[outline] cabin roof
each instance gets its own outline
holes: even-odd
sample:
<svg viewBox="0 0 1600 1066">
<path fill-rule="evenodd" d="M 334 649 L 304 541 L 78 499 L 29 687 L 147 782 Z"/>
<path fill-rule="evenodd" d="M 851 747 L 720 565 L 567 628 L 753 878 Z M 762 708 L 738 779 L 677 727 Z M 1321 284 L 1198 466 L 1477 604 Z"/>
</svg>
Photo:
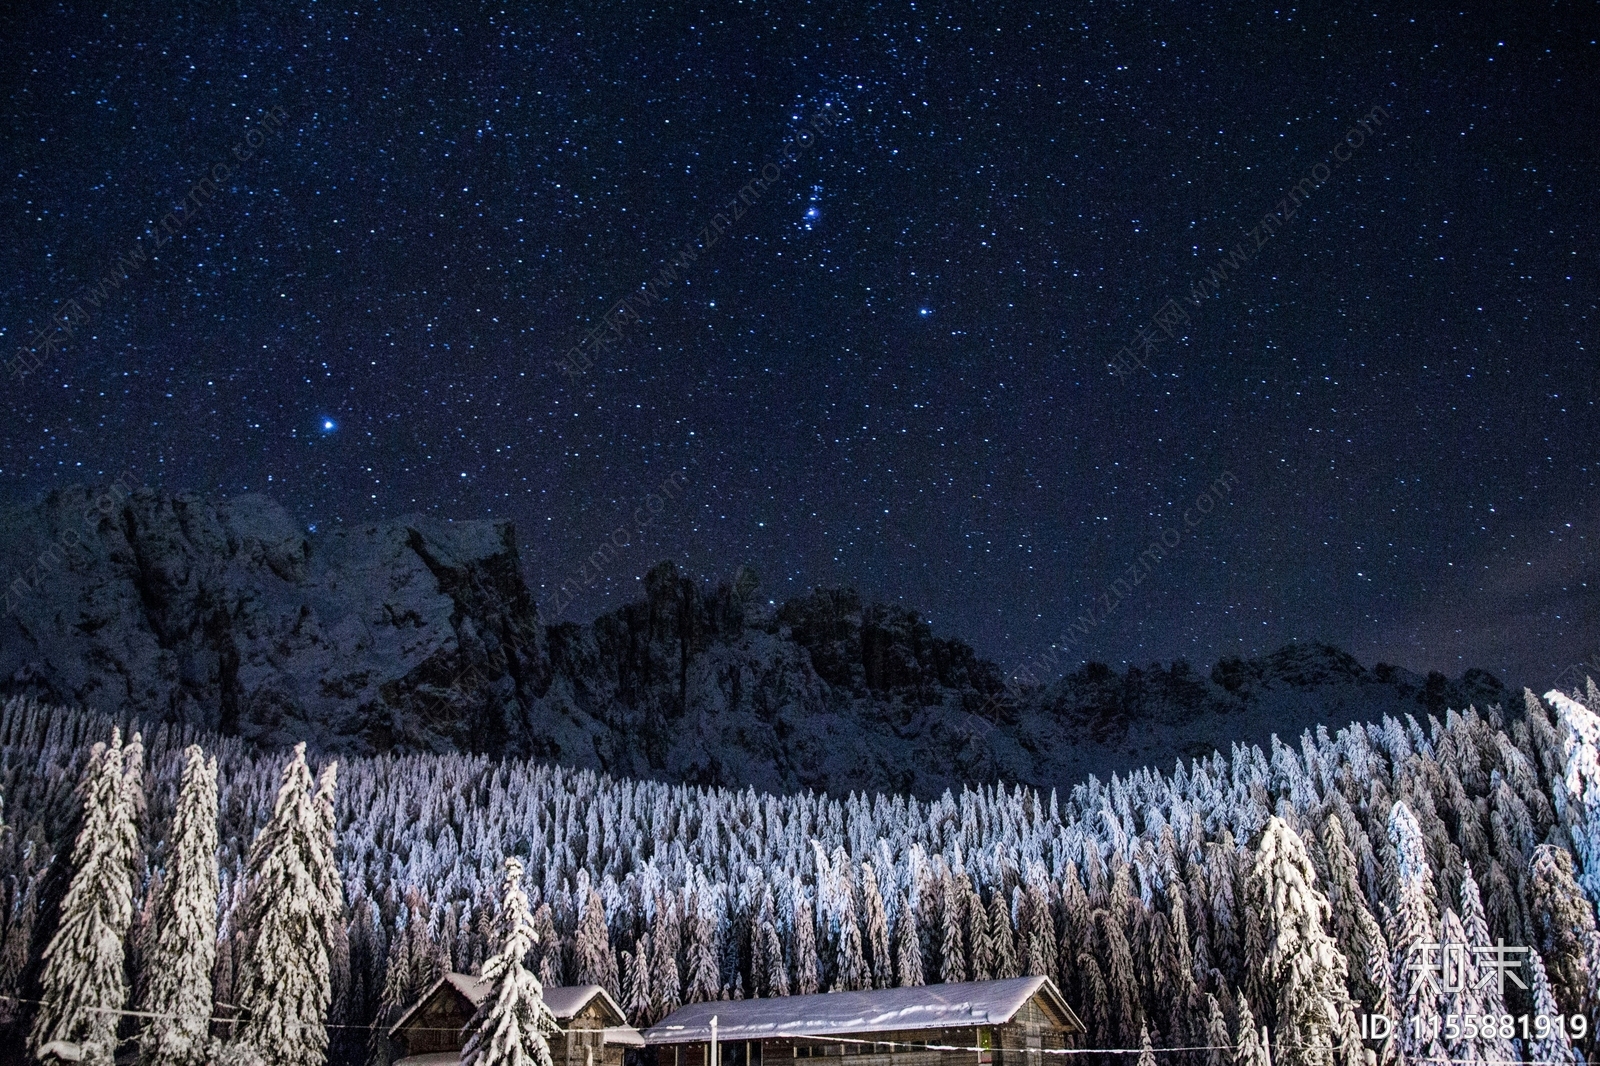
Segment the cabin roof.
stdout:
<svg viewBox="0 0 1600 1066">
<path fill-rule="evenodd" d="M 589 984 L 576 986 L 552 986 L 543 989 L 543 1000 L 558 1022 L 567 1022 L 588 1006 L 596 997 L 600 997 L 611 1015 L 611 1020 L 620 1024 L 609 1028 L 628 1028 L 624 1012 L 602 986 Z M 415 1014 L 439 993 L 447 984 L 469 1002 L 474 1009 L 482 1005 L 492 989 L 491 983 L 473 975 L 451 972 L 436 981 L 418 999 L 387 1031 L 393 1035 L 407 1024 Z"/>
<path fill-rule="evenodd" d="M 992 1025 L 1009 1023 L 1029 1000 L 1042 996 L 1054 1014 L 1065 1020 L 1066 1031 L 1084 1031 L 1081 1023 L 1048 977 L 1036 976 L 1001 980 L 927 985 L 913 987 L 728 1001 L 712 1001 L 684 1006 L 642 1033 L 649 1045 L 706 1042 L 710 1039 L 710 1019 L 717 1015 L 719 1041 L 791 1037 L 817 1037 Z"/>
</svg>

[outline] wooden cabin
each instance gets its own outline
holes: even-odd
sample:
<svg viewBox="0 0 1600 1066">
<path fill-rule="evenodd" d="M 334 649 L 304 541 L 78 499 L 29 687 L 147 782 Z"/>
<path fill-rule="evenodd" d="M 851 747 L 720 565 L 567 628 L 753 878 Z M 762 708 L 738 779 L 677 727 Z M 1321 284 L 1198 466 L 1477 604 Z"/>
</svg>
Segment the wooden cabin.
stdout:
<svg viewBox="0 0 1600 1066">
<path fill-rule="evenodd" d="M 624 1013 L 611 996 L 600 985 L 545 987 L 543 997 L 561 1030 L 548 1036 L 554 1066 L 622 1066 L 624 1048 L 645 1046 L 640 1033 L 627 1023 Z M 470 975 L 450 972 L 435 983 L 387 1032 L 401 1058 L 394 1066 L 447 1066 L 458 1062 L 465 1040 L 461 1031 L 491 991 L 490 983 Z"/>
<path fill-rule="evenodd" d="M 1048 977 L 1025 978 L 733 1001 L 706 1002 L 683 1007 L 644 1031 L 643 1037 L 656 1066 L 710 1066 L 711 1018 L 717 1017 L 718 1066 L 791 1066 L 790 1059 L 840 1058 L 833 1066 L 1046 1066 L 1063 1057 L 1038 1054 L 1043 1049 L 1064 1049 L 1067 1039 L 1086 1030 Z"/>
</svg>

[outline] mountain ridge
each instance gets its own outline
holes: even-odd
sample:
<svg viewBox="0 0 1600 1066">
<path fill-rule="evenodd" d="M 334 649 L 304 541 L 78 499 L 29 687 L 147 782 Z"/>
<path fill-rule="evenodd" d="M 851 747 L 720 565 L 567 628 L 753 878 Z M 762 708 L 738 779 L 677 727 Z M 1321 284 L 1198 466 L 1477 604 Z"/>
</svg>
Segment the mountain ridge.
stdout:
<svg viewBox="0 0 1600 1066">
<path fill-rule="evenodd" d="M 1454 679 L 1379 664 L 1371 669 L 1328 644 L 1296 643 L 1255 659 L 1225 658 L 1203 674 L 1184 661 L 1118 670 L 1093 662 L 998 706 L 1003 671 L 960 640 L 937 637 L 915 610 L 864 601 L 853 589 L 818 589 L 775 605 L 752 600 L 760 581 L 748 566 L 715 588 L 703 587 L 664 561 L 647 572 L 644 598 L 584 623 L 540 620 L 509 520 L 446 521 L 419 514 L 309 535 L 274 499 L 258 494 L 221 498 L 134 488 L 108 508 L 94 486 L 73 486 L 5 512 L 0 522 L 0 563 L 8 577 L 7 612 L 0 620 L 0 692 L 158 720 L 187 722 L 274 748 L 303 739 L 332 752 L 484 751 L 539 758 L 631 776 L 782 791 L 902 791 L 926 796 L 975 780 L 1061 787 L 1100 774 L 1349 722 L 1513 702 L 1497 677 L 1476 669 Z M 14 583 L 31 570 L 24 596 Z"/>
</svg>

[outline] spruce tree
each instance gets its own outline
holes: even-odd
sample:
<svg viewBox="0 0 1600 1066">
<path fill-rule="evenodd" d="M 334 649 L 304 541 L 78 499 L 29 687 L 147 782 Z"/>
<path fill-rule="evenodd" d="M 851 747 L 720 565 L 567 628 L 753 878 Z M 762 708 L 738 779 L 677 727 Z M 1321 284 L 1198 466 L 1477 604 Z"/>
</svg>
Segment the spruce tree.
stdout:
<svg viewBox="0 0 1600 1066">
<path fill-rule="evenodd" d="M 1591 901 L 1600 901 L 1600 718 L 1585 706 L 1552 689 L 1544 698 L 1553 705 L 1562 726 L 1564 778 L 1553 790 L 1555 805 L 1581 862 L 1581 881 Z"/>
<path fill-rule="evenodd" d="M 1205 1066 L 1230 1066 L 1232 1058 L 1230 1051 L 1232 1044 L 1223 1010 L 1215 995 L 1206 992 L 1204 997 L 1207 1011 L 1204 1031 L 1205 1037 L 1203 1042 L 1206 1046 L 1204 1061 Z"/>
<path fill-rule="evenodd" d="M 1140 1051 L 1137 1061 L 1138 1066 L 1156 1066 L 1156 1060 L 1148 1027 L 1142 1024 L 1140 1038 Z"/>
<path fill-rule="evenodd" d="M 546 1034 L 558 1027 L 542 997 L 543 990 L 537 977 L 523 965 L 523 960 L 535 942 L 535 931 L 526 894 L 522 888 L 523 865 L 515 856 L 505 859 L 505 876 L 502 888 L 500 918 L 496 925 L 495 952 L 484 962 L 481 978 L 490 984 L 489 992 L 465 1028 L 467 1039 L 461 1055 L 462 1066 L 553 1066 Z"/>
<path fill-rule="evenodd" d="M 132 870 L 138 846 L 137 825 L 140 747 L 137 734 L 124 750 L 119 731 L 114 728 L 110 745 L 95 744 L 81 787 L 82 825 L 72 848 L 73 875 L 61 904 L 59 924 L 43 954 L 42 1001 L 34 1021 L 32 1039 L 37 1056 L 44 1061 L 78 1061 L 110 1066 L 115 1051 L 116 1029 L 129 992 L 125 976 L 125 937 L 134 912 Z M 125 769 L 124 756 L 135 762 Z"/>
<path fill-rule="evenodd" d="M 1111 1017 L 1108 991 L 1101 969 L 1093 954 L 1087 950 L 1082 950 L 1077 957 L 1078 980 L 1081 991 L 1080 1003 L 1083 1007 L 1088 1039 L 1094 1047 L 1111 1047 L 1115 1037 L 1115 1025 Z"/>
<path fill-rule="evenodd" d="M 670 898 L 664 897 L 658 900 L 657 920 L 650 941 L 649 966 L 653 1017 L 660 1019 L 680 1007 L 682 1000 L 682 979 L 677 957 L 680 926 L 676 913 L 676 903 Z"/>
<path fill-rule="evenodd" d="M 691 1004 L 717 999 L 721 989 L 720 972 L 716 959 L 715 940 L 715 927 L 712 920 L 691 910 L 686 922 L 691 930 L 687 961 L 687 984 L 684 1001 Z"/>
<path fill-rule="evenodd" d="M 140 1036 L 140 1062 L 146 1066 L 199 1066 L 210 1061 L 210 1020 L 213 998 L 212 973 L 216 959 L 216 915 L 220 892 L 217 862 L 217 766 L 215 758 L 207 761 L 199 745 L 187 747 L 177 807 L 170 833 L 169 869 L 155 913 L 152 946 L 146 959 L 147 975 L 141 1009 L 151 1014 Z"/>
<path fill-rule="evenodd" d="M 1013 935 L 1010 913 L 1006 905 L 1004 891 L 997 887 L 991 897 L 989 908 L 988 932 L 991 949 L 991 976 L 995 979 L 1012 978 L 1021 975 L 1018 966 L 1015 939 Z"/>
<path fill-rule="evenodd" d="M 1588 961 L 1597 933 L 1593 907 L 1574 879 L 1571 853 L 1547 843 L 1535 847 L 1530 867 L 1529 908 L 1535 935 L 1535 942 L 1544 964 L 1556 1002 L 1565 1014 L 1593 1014 L 1595 1008 L 1590 991 L 1593 980 Z"/>
<path fill-rule="evenodd" d="M 803 896 L 797 896 L 794 905 L 792 948 L 794 979 L 791 986 L 794 994 L 800 995 L 815 994 L 820 988 L 819 966 L 812 906 L 809 900 Z"/>
<path fill-rule="evenodd" d="M 327 1046 L 326 1019 L 331 997 L 331 947 L 329 940 L 329 914 L 338 903 L 323 896 L 331 887 L 327 874 L 330 844 L 311 792 L 312 779 L 305 760 L 305 745 L 302 741 L 284 767 L 272 817 L 253 842 L 248 860 L 248 890 L 244 918 L 249 938 L 236 980 L 236 1001 L 243 1017 L 235 1043 L 273 1066 L 321 1066 Z"/>
<path fill-rule="evenodd" d="M 893 967 L 888 926 L 884 903 L 878 888 L 876 876 L 870 864 L 862 864 L 862 892 L 865 915 L 865 941 L 873 988 L 887 988 L 893 986 Z"/>
<path fill-rule="evenodd" d="M 1489 927 L 1476 882 L 1468 865 L 1461 886 L 1461 919 L 1470 973 L 1475 983 L 1477 1003 L 1481 1013 L 1497 1017 L 1508 1012 L 1498 981 L 1492 979 L 1486 967 L 1481 966 L 1473 948 L 1488 949 L 1492 943 Z M 1498 1026 L 1494 1028 L 1494 1036 L 1485 1038 L 1486 1057 L 1491 1061 L 1514 1060 L 1518 1055 L 1509 1037 L 1500 1038 Z"/>
<path fill-rule="evenodd" d="M 834 980 L 830 991 L 855 991 L 871 987 L 871 978 L 863 955 L 861 931 L 852 906 L 840 913 Z"/>
<path fill-rule="evenodd" d="M 1394 903 L 1390 916 L 1389 944 L 1393 953 L 1394 984 L 1400 999 L 1397 1023 L 1401 1048 L 1407 1060 L 1447 1058 L 1438 1036 L 1441 1031 L 1438 983 L 1430 977 L 1432 967 L 1438 966 L 1438 928 L 1435 907 L 1436 894 L 1420 828 L 1405 802 L 1397 800 L 1390 811 L 1388 835 L 1394 866 L 1392 891 Z"/>
<path fill-rule="evenodd" d="M 1272 1066 L 1267 1030 L 1264 1025 L 1258 1030 L 1247 1000 L 1241 995 L 1239 1002 L 1239 1016 L 1233 1058 L 1233 1066 Z"/>
<path fill-rule="evenodd" d="M 1564 1026 L 1555 1021 L 1561 1010 L 1557 1003 L 1541 957 L 1537 950 L 1530 950 L 1529 957 L 1531 976 L 1529 987 L 1534 1009 L 1530 1021 L 1529 1061 L 1537 1066 L 1583 1066 L 1583 1060 L 1575 1054 Z M 1537 1019 L 1548 1019 L 1548 1025 L 1542 1035 L 1535 1028 Z"/>
<path fill-rule="evenodd" d="M 592 984 L 601 986 L 615 998 L 621 995 L 617 961 L 611 946 L 603 902 L 598 892 L 591 887 L 588 891 L 581 922 L 576 934 L 574 946 L 575 977 L 579 984 Z"/>
<path fill-rule="evenodd" d="M 752 946 L 752 991 L 759 997 L 780 997 L 789 995 L 789 985 L 785 961 L 783 957 L 781 941 L 771 917 L 767 915 L 758 925 Z"/>
<path fill-rule="evenodd" d="M 894 933 L 897 987 L 912 987 L 924 985 L 925 981 L 919 936 L 913 911 L 908 895 L 902 892 Z"/>
<path fill-rule="evenodd" d="M 967 978 L 965 953 L 962 941 L 962 912 L 965 902 L 964 896 L 953 879 L 946 877 L 940 911 L 940 982 L 945 984 L 964 982 Z"/>
<path fill-rule="evenodd" d="M 561 944 L 555 928 L 552 912 L 548 902 L 541 902 L 533 915 L 534 933 L 537 945 L 537 973 L 542 986 L 547 987 L 561 986 Z M 676 964 L 674 960 L 672 975 L 676 977 Z"/>
<path fill-rule="evenodd" d="M 1262 984 L 1273 991 L 1279 1057 L 1284 1066 L 1333 1066 L 1338 1062 L 1360 1063 L 1359 1048 L 1350 1040 L 1354 1013 L 1348 997 L 1346 961 L 1327 931 L 1331 907 L 1316 886 L 1316 876 L 1301 839 L 1280 819 L 1272 815 L 1264 828 L 1248 885 L 1251 907 L 1262 914 L 1266 948 Z"/>
<path fill-rule="evenodd" d="M 647 932 L 635 945 L 635 951 L 622 953 L 622 968 L 625 997 L 622 1003 L 630 1024 L 643 1028 L 652 1022 L 653 1008 L 649 975 L 650 938 Z"/>
</svg>

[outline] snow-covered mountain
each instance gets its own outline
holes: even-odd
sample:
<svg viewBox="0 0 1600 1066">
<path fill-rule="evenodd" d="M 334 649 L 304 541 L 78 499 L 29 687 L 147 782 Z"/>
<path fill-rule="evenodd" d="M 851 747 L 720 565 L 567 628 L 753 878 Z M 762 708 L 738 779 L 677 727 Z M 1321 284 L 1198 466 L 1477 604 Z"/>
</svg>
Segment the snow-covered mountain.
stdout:
<svg viewBox="0 0 1600 1066">
<path fill-rule="evenodd" d="M 913 611 L 864 602 L 851 590 L 820 590 L 772 607 L 749 568 L 715 590 L 700 586 L 664 562 L 648 573 L 645 598 L 586 624 L 541 622 L 521 559 L 510 522 L 447 522 L 421 516 L 311 535 L 272 499 L 257 495 L 220 499 L 145 490 L 112 493 L 76 486 L 0 516 L 0 573 L 6 574 L 6 613 L 0 617 L 0 691 L 152 721 L 183 722 L 271 748 L 303 739 L 328 752 L 489 751 L 659 780 L 791 790 L 888 790 L 930 796 L 967 782 L 999 780 L 1068 788 L 1088 775 L 1158 763 L 1307 728 L 1505 702 L 1501 681 L 1475 669 L 1454 680 L 1381 665 L 1371 669 L 1327 645 L 1291 645 L 1261 659 L 1224 661 L 1204 675 L 1183 662 L 1118 671 L 1093 663 L 995 712 L 1003 672 L 960 641 L 938 638 Z"/>
</svg>

